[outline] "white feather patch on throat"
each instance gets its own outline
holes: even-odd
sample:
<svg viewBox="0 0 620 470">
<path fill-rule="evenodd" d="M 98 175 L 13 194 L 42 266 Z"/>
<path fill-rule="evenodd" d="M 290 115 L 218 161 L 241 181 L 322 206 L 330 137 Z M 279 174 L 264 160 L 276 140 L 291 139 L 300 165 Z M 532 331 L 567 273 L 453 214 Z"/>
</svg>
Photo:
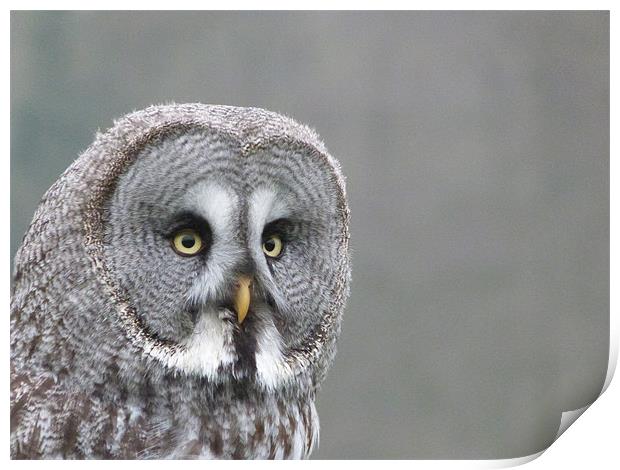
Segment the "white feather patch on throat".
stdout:
<svg viewBox="0 0 620 470">
<path fill-rule="evenodd" d="M 260 383 L 267 388 L 273 389 L 292 378 L 293 373 L 282 352 L 283 348 L 280 334 L 270 318 L 269 320 L 264 322 L 256 336 L 257 345 L 255 358 L 256 362 L 257 378 Z"/>
<path fill-rule="evenodd" d="M 233 338 L 233 326 L 228 322 L 222 320 L 215 311 L 202 311 L 196 323 L 192 334 L 181 343 L 182 348 L 174 353 L 169 360 L 169 365 L 188 373 L 198 374 L 211 379 L 221 378 L 218 372 L 218 368 L 232 365 L 236 359 Z"/>
</svg>

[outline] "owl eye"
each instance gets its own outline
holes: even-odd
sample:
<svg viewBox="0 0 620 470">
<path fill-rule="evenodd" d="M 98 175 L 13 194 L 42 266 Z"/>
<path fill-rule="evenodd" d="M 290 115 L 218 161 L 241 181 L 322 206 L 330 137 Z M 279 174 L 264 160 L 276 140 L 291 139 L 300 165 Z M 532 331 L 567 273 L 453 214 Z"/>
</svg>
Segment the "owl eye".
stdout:
<svg viewBox="0 0 620 470">
<path fill-rule="evenodd" d="M 202 250 L 203 244 L 202 238 L 196 230 L 192 229 L 183 229 L 175 234 L 172 239 L 172 246 L 176 253 L 183 256 L 192 256 L 198 253 Z"/>
<path fill-rule="evenodd" d="M 276 258 L 280 255 L 282 251 L 283 245 L 282 241 L 280 237 L 276 235 L 272 235 L 267 238 L 263 241 L 262 247 L 263 251 L 267 256 L 272 258 Z"/>
</svg>

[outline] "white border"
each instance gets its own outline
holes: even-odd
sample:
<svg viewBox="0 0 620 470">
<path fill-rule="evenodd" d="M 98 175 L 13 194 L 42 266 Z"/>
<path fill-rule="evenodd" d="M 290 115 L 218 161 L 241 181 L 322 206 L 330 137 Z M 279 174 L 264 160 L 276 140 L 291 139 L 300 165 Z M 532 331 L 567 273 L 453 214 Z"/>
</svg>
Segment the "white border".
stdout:
<svg viewBox="0 0 620 470">
<path fill-rule="evenodd" d="M 610 361 L 605 387 L 609 387 L 599 399 L 587 409 L 576 426 L 572 426 L 539 458 L 528 464 L 533 468 L 542 466 L 556 468 L 581 468 L 586 465 L 609 467 L 609 463 L 618 463 L 618 449 L 616 424 L 620 402 L 620 387 L 617 380 L 611 381 L 617 360 L 618 348 L 618 316 L 617 312 L 618 264 L 617 250 L 612 242 L 611 248 Z M 113 0 L 103 1 L 94 0 L 88 3 L 89 9 L 128 9 L 189 10 L 207 8 L 217 10 L 242 9 L 250 10 L 259 9 L 342 9 L 346 10 L 365 9 L 383 10 L 406 9 L 411 6 L 423 9 L 443 10 L 462 9 L 497 9 L 501 10 L 530 9 L 610 10 L 613 2 L 532 1 L 528 0 L 497 3 L 488 1 L 468 2 L 447 1 L 439 2 L 418 2 L 414 5 L 408 2 L 387 0 L 382 2 L 362 1 L 300 1 L 293 4 L 289 1 L 267 1 L 255 2 L 231 0 L 223 4 L 211 2 L 190 1 L 164 2 L 158 0 L 133 2 Z M 390 466 L 409 468 L 497 468 L 525 464 L 541 455 L 537 454 L 517 459 L 486 461 L 389 461 Z M 9 164 L 10 144 L 10 95 L 9 72 L 7 67 L 3 76 L 2 100 L 4 107 L 2 131 L 6 142 L 4 157 L 1 161 L 5 192 L 1 207 L 3 220 L 9 220 L 10 170 Z M 84 3 L 75 0 L 58 2 L 52 7 L 49 2 L 39 1 L 7 2 L 10 9 L 84 9 Z M 612 158 L 610 196 L 611 205 L 610 238 L 618 232 L 618 192 L 613 184 L 618 181 L 618 168 Z M 5 267 L 2 273 L 2 286 L 9 292 L 9 228 L 8 223 L 2 234 L 5 249 L 1 254 Z M 96 466 L 125 465 L 163 468 L 180 463 L 156 462 L 117 462 L 95 461 L 88 464 Z M 10 16 L 8 8 L 3 15 L 5 45 L 2 49 L 3 64 L 10 64 Z M 616 25 L 615 13 L 611 10 L 611 81 L 617 76 L 615 54 L 618 45 L 617 36 L 613 32 Z M 17 467 L 44 465 L 51 469 L 84 464 L 83 462 L 15 462 L 10 465 Z M 207 464 L 223 467 L 282 465 L 287 463 L 255 462 L 212 462 Z M 612 85 L 611 102 L 611 155 L 615 155 L 615 133 L 618 129 L 613 118 L 617 104 Z M 9 454 L 8 403 L 1 410 L 4 425 L 5 460 Z M 315 461 L 286 464 L 335 467 L 343 464 L 338 461 Z M 9 367 L 8 347 L 9 341 L 9 331 L 7 327 L 4 334 L 5 342 L 5 366 Z M 9 387 L 8 374 L 2 374 L 3 389 L 7 391 Z M 381 462 L 359 462 L 355 465 L 377 465 Z M 207 465 L 201 462 L 184 462 L 183 465 Z M 8 323 L 8 301 L 5 319 Z"/>
</svg>

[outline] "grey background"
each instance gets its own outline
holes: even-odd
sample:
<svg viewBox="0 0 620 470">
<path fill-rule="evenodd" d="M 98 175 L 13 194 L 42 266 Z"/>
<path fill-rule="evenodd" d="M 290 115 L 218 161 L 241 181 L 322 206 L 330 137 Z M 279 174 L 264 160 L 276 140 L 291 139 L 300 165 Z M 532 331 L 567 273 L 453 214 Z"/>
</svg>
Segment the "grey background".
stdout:
<svg viewBox="0 0 620 470">
<path fill-rule="evenodd" d="M 318 399 L 322 433 L 318 458 L 509 458 L 533 453 L 548 445 L 556 434 L 562 410 L 578 408 L 596 399 L 607 368 L 609 326 L 609 15 L 604 12 L 525 12 L 263 13 L 248 12 L 124 13 L 11 13 L 11 251 L 12 257 L 44 191 L 92 140 L 95 129 L 109 127 L 113 118 L 153 103 L 192 101 L 262 107 L 287 114 L 316 128 L 347 173 L 352 220 L 353 282 L 339 354 Z"/>
</svg>

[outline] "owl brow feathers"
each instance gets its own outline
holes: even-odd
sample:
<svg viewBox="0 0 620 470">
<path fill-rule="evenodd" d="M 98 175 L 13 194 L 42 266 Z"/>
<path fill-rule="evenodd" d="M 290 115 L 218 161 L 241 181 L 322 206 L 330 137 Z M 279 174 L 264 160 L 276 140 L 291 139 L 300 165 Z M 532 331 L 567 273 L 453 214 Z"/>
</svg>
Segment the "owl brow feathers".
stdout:
<svg viewBox="0 0 620 470">
<path fill-rule="evenodd" d="M 241 155 L 247 157 L 254 153 L 276 147 L 295 152 L 303 152 L 326 163 L 332 170 L 329 176 L 337 189 L 338 211 L 343 220 L 340 236 L 346 258 L 338 264 L 336 278 L 348 280 L 349 211 L 346 202 L 344 179 L 335 160 L 311 144 L 285 135 L 253 138 L 250 142 L 243 143 L 244 135 L 215 127 L 211 123 L 194 119 L 180 120 L 176 119 L 157 124 L 125 143 L 121 148 L 113 149 L 92 187 L 92 194 L 86 203 L 83 227 L 85 248 L 108 293 L 117 307 L 118 318 L 123 325 L 131 342 L 148 356 L 155 358 L 170 366 L 177 362 L 176 356 L 184 353 L 185 347 L 180 344 L 162 339 L 149 330 L 130 303 L 127 295 L 119 285 L 108 268 L 105 261 L 103 239 L 105 216 L 105 205 L 113 192 L 118 179 L 136 159 L 138 154 L 150 143 L 166 136 L 199 128 L 213 132 L 239 146 Z M 332 288 L 334 301 L 323 314 L 320 322 L 298 347 L 288 353 L 285 358 L 295 373 L 300 373 L 321 355 L 321 345 L 335 340 L 334 324 L 347 296 L 347 287 L 345 282 L 336 282 Z"/>
</svg>

